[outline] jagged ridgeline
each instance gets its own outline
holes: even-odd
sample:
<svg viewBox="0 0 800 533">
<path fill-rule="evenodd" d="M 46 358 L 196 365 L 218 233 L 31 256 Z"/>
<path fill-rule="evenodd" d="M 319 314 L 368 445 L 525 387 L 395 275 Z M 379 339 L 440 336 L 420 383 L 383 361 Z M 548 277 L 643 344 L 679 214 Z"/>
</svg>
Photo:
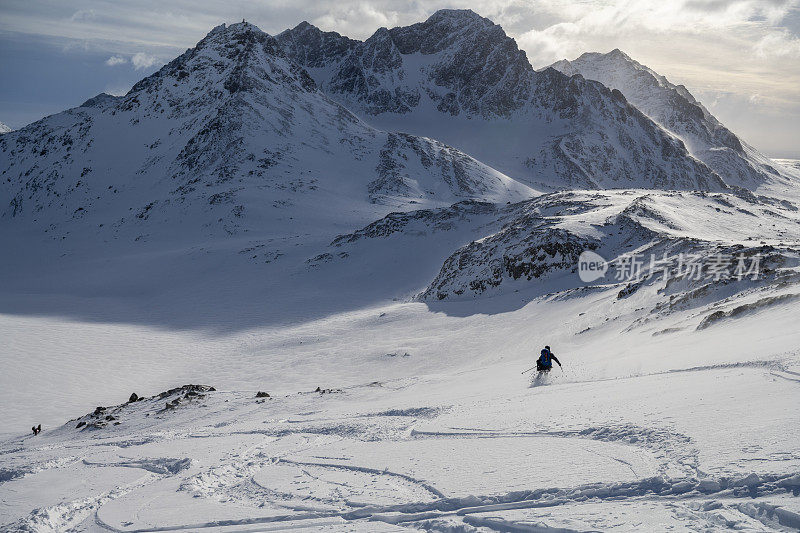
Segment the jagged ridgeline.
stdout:
<svg viewBox="0 0 800 533">
<path fill-rule="evenodd" d="M 374 124 L 436 138 L 462 150 L 514 178 L 537 188 L 611 188 L 634 187 L 673 189 L 725 190 L 726 186 L 720 176 L 688 154 L 683 143 L 666 132 L 629 103 L 621 93 L 580 77 L 569 77 L 551 68 L 537 73 L 512 38 L 508 37 L 500 26 L 468 10 L 440 10 L 424 22 L 405 27 L 381 29 L 363 43 L 332 32 L 325 32 L 305 22 L 276 36 L 287 55 L 305 67 L 324 91 Z"/>
<path fill-rule="evenodd" d="M 223 235 L 241 233 L 263 225 L 264 220 L 286 220 L 301 215 L 310 226 L 325 227 L 333 222 L 349 225 L 365 222 L 388 212 L 386 208 L 407 208 L 417 204 L 444 205 L 471 197 L 495 202 L 518 201 L 536 192 L 460 151 L 432 139 L 377 130 L 321 92 L 305 69 L 285 55 L 275 39 L 249 23 L 217 27 L 194 47 L 136 85 L 124 96 L 99 95 L 78 107 L 44 119 L 0 138 L 0 166 L 3 178 L 4 219 L 34 219 L 46 225 L 84 220 L 115 234 L 127 228 L 166 223 Z"/>
<path fill-rule="evenodd" d="M 98 95 L 81 105 L 0 137 L 0 168 L 4 201 L 0 217 L 32 219 L 47 226 L 85 221 L 115 236 L 129 227 L 147 225 L 149 221 L 180 223 L 203 234 L 239 234 L 263 226 L 263 220 L 289 220 L 301 215 L 318 226 L 363 224 L 396 209 L 442 206 L 468 199 L 496 202 L 519 201 L 546 189 L 628 187 L 725 190 L 727 186 L 717 173 L 687 153 L 684 145 L 627 102 L 622 94 L 579 76 L 569 77 L 553 69 L 534 72 L 525 55 L 500 27 L 470 11 L 444 10 L 413 26 L 380 30 L 364 42 L 321 31 L 306 22 L 273 38 L 249 23 L 217 26 L 199 43 L 121 96 Z"/>
<path fill-rule="evenodd" d="M 354 265 L 385 249 L 423 247 L 425 239 L 446 242 L 448 234 L 464 243 L 443 259 L 438 273 L 415 297 L 435 307 L 439 302 L 466 301 L 519 292 L 523 301 L 545 296 L 556 299 L 579 298 L 603 293 L 616 294 L 617 312 L 626 313 L 631 305 L 649 313 L 625 327 L 649 324 L 678 311 L 693 314 L 691 327 L 703 327 L 757 308 L 795 300 L 800 279 L 800 261 L 795 244 L 800 240 L 798 209 L 792 202 L 749 194 L 628 190 L 620 191 L 573 191 L 547 194 L 508 206 L 465 201 L 444 209 L 392 214 L 353 233 L 339 236 L 332 243 L 329 261 Z M 578 273 L 579 258 L 588 249 L 608 261 L 608 272 L 593 280 L 583 282 Z M 684 266 L 694 259 L 696 269 Z"/>
<path fill-rule="evenodd" d="M 569 75 L 579 74 L 586 78 L 599 81 L 608 87 L 622 91 L 629 100 L 649 117 L 683 141 L 692 155 L 702 161 L 719 175 L 730 185 L 735 185 L 750 189 L 780 178 L 780 174 L 774 166 L 774 162 L 741 140 L 715 117 L 682 85 L 675 85 L 654 71 L 632 59 L 617 48 L 607 54 L 585 53 L 573 61 L 561 60 L 551 66 Z"/>
</svg>

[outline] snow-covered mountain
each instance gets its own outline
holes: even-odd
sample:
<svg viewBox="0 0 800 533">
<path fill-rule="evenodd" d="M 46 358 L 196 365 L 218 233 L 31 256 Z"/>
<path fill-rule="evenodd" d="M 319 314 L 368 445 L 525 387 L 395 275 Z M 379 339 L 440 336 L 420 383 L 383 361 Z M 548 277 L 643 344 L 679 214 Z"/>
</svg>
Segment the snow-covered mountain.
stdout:
<svg viewBox="0 0 800 533">
<path fill-rule="evenodd" d="M 800 460 L 800 368 L 800 193 L 792 180 L 754 192 L 725 185 L 708 165 L 689 155 L 680 141 L 602 83 L 548 69 L 537 74 L 503 30 L 471 12 L 441 11 L 422 24 L 380 31 L 363 43 L 304 24 L 273 39 L 248 23 L 223 26 L 120 98 L 102 93 L 71 109 L 0 137 L 0 519 L 0 531 L 89 532 L 310 530 L 353 531 L 781 531 L 799 528 Z M 605 275 L 586 281 L 576 271 L 584 251 L 602 255 Z M 533 376 L 538 351 L 549 344 L 560 366 Z M 536 185 L 587 188 L 539 193 Z"/>
<path fill-rule="evenodd" d="M 800 217 L 794 202 L 743 194 L 626 190 L 622 191 L 577 191 L 552 193 L 511 205 L 500 206 L 466 201 L 444 209 L 393 214 L 362 229 L 333 240 L 323 268 L 331 269 L 373 264 L 389 250 L 426 250 L 427 244 L 458 246 L 415 298 L 440 311 L 452 303 L 477 301 L 479 308 L 493 309 L 497 297 L 519 298 L 520 306 L 532 299 L 582 299 L 599 292 L 614 292 L 613 305 L 586 327 L 597 327 L 601 320 L 615 319 L 617 327 L 626 329 L 644 326 L 650 331 L 672 314 L 681 313 L 680 329 L 702 329 L 732 317 L 799 300 L 800 275 Z M 581 254 L 589 250 L 607 261 L 607 271 L 597 279 L 585 282 L 577 275 Z M 620 302 L 630 298 L 635 304 Z"/>
<path fill-rule="evenodd" d="M 513 39 L 507 36 L 501 27 L 469 10 L 440 10 L 424 22 L 405 27 L 380 29 L 363 43 L 332 32 L 324 32 L 306 22 L 275 36 L 287 55 L 306 67 L 323 91 L 377 126 L 436 138 L 462 150 L 510 176 L 537 188 L 612 188 L 635 187 L 671 189 L 725 190 L 726 186 L 718 175 L 689 155 L 682 144 L 627 102 L 619 91 L 613 91 L 596 82 L 567 76 L 553 69 L 536 73 Z"/>
<path fill-rule="evenodd" d="M 122 98 L 101 94 L 81 106 L 46 118 L 0 139 L 3 204 L 0 214 L 5 220 L 23 217 L 46 226 L 86 219 L 104 235 L 114 235 L 130 226 L 134 236 L 159 227 L 205 234 L 234 234 L 264 228 L 265 222 L 303 217 L 300 224 L 319 227 L 369 221 L 389 210 L 422 205 L 443 206 L 462 199 L 480 199 L 500 202 L 521 200 L 537 193 L 467 155 L 432 139 L 376 130 L 321 93 L 303 68 L 286 57 L 274 39 L 249 23 L 215 27 L 202 41 L 152 75 L 140 81 Z"/>
<path fill-rule="evenodd" d="M 608 87 L 622 92 L 627 100 L 659 124 L 682 140 L 691 154 L 705 163 L 728 183 L 753 190 L 762 184 L 780 177 L 771 160 L 744 142 L 722 124 L 682 85 L 675 85 L 658 73 L 634 60 L 620 50 L 616 49 L 608 53 L 585 53 L 573 61 L 563 60 L 554 63 L 552 67 L 570 76 L 579 74 L 588 79 L 599 81 Z"/>
<path fill-rule="evenodd" d="M 0 134 L 4 134 L 13 131 L 12 128 L 1 122 L 0 123 Z"/>
<path fill-rule="evenodd" d="M 658 192 L 628 191 L 617 193 L 609 191 L 601 193 L 562 193 L 544 196 L 518 204 L 513 215 L 507 217 L 501 228 L 459 249 L 446 261 L 437 277 L 420 296 L 426 300 L 469 298 L 523 289 L 532 289 L 541 294 L 584 286 L 576 274 L 581 252 L 591 250 L 609 261 L 609 271 L 601 283 L 620 283 L 628 295 L 639 288 L 658 284 L 659 297 L 689 293 L 703 293 L 705 303 L 723 300 L 731 294 L 753 291 L 750 278 L 734 284 L 727 276 L 717 285 L 702 275 L 693 283 L 685 281 L 698 273 L 679 272 L 680 257 L 700 256 L 705 264 L 713 263 L 715 257 L 725 257 L 729 273 L 737 266 L 740 255 L 748 265 L 752 256 L 760 255 L 761 276 L 759 285 L 771 290 L 778 286 L 797 283 L 800 278 L 798 258 L 795 248 L 800 241 L 796 208 L 767 198 L 739 197 L 725 194 L 708 196 L 690 192 Z M 641 282 L 624 285 L 633 272 L 624 272 L 634 255 L 639 263 Z M 716 285 L 724 286 L 724 295 L 711 295 L 720 288 Z M 664 311 L 663 302 L 658 302 L 657 310 Z M 669 271 L 666 280 L 663 275 L 665 268 Z"/>
</svg>

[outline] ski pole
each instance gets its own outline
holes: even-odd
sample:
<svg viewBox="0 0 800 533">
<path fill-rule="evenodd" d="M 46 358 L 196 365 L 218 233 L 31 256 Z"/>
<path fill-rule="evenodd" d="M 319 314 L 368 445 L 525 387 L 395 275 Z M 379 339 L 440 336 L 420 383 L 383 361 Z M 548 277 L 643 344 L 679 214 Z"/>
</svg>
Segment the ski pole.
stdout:
<svg viewBox="0 0 800 533">
<path fill-rule="evenodd" d="M 536 368 L 535 366 L 533 367 L 532 367 L 520 373 L 523 374 L 524 374 Z"/>
</svg>

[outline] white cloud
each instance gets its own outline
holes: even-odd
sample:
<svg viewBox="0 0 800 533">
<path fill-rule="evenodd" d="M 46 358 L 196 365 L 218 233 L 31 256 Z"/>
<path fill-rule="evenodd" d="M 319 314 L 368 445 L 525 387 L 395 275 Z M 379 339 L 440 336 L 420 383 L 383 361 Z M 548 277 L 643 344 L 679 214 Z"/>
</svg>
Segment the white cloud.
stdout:
<svg viewBox="0 0 800 533">
<path fill-rule="evenodd" d="M 525 50 L 531 63 L 535 66 L 543 66 L 554 62 L 560 59 L 568 58 L 572 59 L 581 53 L 588 50 L 587 45 L 583 40 L 579 26 L 575 23 L 567 22 L 552 25 L 542 30 L 530 30 L 518 36 L 517 41 L 520 47 Z"/>
<path fill-rule="evenodd" d="M 131 62 L 136 70 L 148 68 L 156 64 L 158 60 L 155 56 L 149 55 L 143 52 L 136 52 L 131 58 Z"/>
<path fill-rule="evenodd" d="M 800 38 L 797 37 L 784 30 L 777 30 L 769 33 L 759 40 L 754 47 L 755 52 L 759 57 L 764 58 L 793 59 L 797 58 L 800 59 Z"/>
<path fill-rule="evenodd" d="M 121 56 L 117 55 L 110 56 L 105 62 L 105 64 L 109 66 L 114 66 L 122 64 L 127 63 L 127 59 Z"/>
<path fill-rule="evenodd" d="M 360 33 L 365 28 L 376 29 L 380 27 L 391 27 L 397 25 L 397 13 L 377 8 L 365 2 L 359 2 L 354 5 L 343 2 L 333 5 L 327 13 L 312 20 L 315 25 L 324 28 L 330 28 L 345 35 L 354 31 Z"/>
<path fill-rule="evenodd" d="M 81 9 L 72 14 L 69 21 L 76 22 L 89 21 L 96 20 L 97 18 L 96 12 L 92 9 Z"/>
<path fill-rule="evenodd" d="M 675 45 L 681 45 L 681 36 L 700 38 L 710 44 L 722 41 L 728 46 L 738 40 L 754 40 L 767 35 L 799 4 L 798 0 L 618 0 L 575 2 L 568 0 L 533 0 L 526 3 L 528 10 L 517 9 L 500 11 L 495 18 L 502 25 L 508 12 L 509 26 L 515 28 L 518 39 L 533 60 L 549 61 L 560 51 L 560 57 L 572 57 L 576 49 L 587 52 L 586 45 L 602 50 L 618 47 L 621 40 L 629 39 L 646 42 L 667 34 Z M 798 40 L 785 29 L 769 37 L 764 46 L 771 45 L 785 56 L 793 53 Z M 523 0 L 513 0 L 509 5 L 521 7 Z"/>
<path fill-rule="evenodd" d="M 104 63 L 109 66 L 115 66 L 130 63 L 134 68 L 135 70 L 139 70 L 148 68 L 159 63 L 159 59 L 156 56 L 148 54 L 144 52 L 138 52 L 130 55 L 130 60 L 126 57 L 120 54 L 111 55 Z"/>
</svg>

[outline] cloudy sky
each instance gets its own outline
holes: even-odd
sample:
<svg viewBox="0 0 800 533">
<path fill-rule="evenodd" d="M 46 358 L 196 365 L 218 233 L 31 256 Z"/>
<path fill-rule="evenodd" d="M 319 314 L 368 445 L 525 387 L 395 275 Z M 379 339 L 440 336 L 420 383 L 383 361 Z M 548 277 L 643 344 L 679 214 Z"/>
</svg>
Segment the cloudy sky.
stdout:
<svg viewBox="0 0 800 533">
<path fill-rule="evenodd" d="M 101 91 L 122 95 L 132 84 L 198 41 L 216 24 L 246 19 L 272 34 L 303 21 L 356 38 L 366 38 L 378 28 L 416 23 L 442 7 L 470 8 L 498 23 L 517 40 L 536 68 L 562 58 L 572 59 L 586 51 L 606 52 L 617 47 L 676 83 L 684 84 L 724 123 L 750 143 L 773 157 L 800 157 L 800 0 L 489 0 L 477 1 L 391 0 L 235 0 L 221 1 L 199 0 L 1 0 L 0 9 L 0 120 L 15 128 L 77 104 Z"/>
</svg>

